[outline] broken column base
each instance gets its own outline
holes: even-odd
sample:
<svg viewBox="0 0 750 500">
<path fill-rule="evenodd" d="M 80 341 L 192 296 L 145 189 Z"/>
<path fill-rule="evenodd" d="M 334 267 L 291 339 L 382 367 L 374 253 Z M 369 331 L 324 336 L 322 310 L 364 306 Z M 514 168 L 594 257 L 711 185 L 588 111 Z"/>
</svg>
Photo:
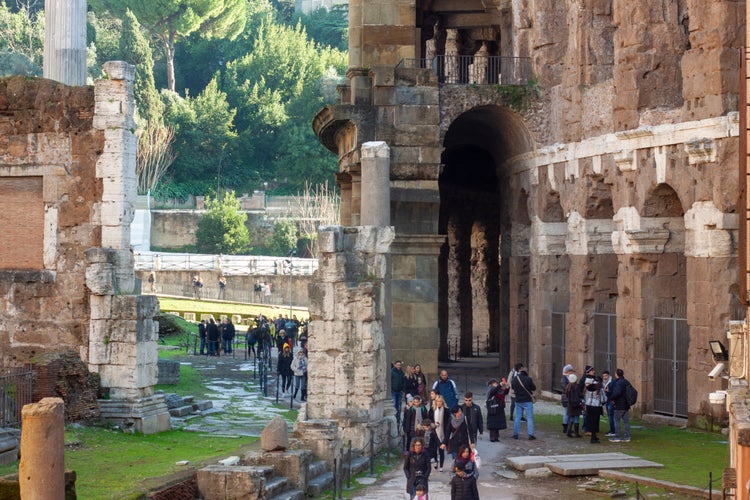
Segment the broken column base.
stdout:
<svg viewBox="0 0 750 500">
<path fill-rule="evenodd" d="M 238 466 L 211 465 L 197 471 L 196 478 L 199 492 L 204 500 L 222 500 L 230 498 L 240 498 L 248 500 L 255 500 L 266 498 L 265 493 L 266 480 L 274 470 L 270 467 Z"/>
<path fill-rule="evenodd" d="M 157 394 L 146 398 L 111 400 L 98 400 L 100 415 L 102 419 L 119 425 L 123 430 L 150 434 L 170 430 L 171 426 L 169 410 L 164 400 L 164 395 Z"/>
<path fill-rule="evenodd" d="M 302 443 L 304 448 L 312 450 L 315 456 L 331 464 L 339 455 L 341 450 L 351 445 L 352 449 L 359 450 L 365 455 L 369 455 L 371 451 L 376 454 L 385 449 L 398 447 L 400 442 L 399 430 L 395 415 L 395 410 L 386 408 L 379 418 L 373 419 L 372 413 L 366 410 L 340 409 L 335 412 L 335 419 L 322 419 L 298 421 L 295 435 Z"/>
</svg>

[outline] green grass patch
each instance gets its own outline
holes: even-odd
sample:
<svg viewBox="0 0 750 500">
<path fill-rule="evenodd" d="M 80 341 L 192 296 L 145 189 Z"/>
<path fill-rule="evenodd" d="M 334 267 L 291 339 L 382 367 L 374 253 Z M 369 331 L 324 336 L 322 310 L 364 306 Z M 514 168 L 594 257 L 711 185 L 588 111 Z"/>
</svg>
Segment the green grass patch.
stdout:
<svg viewBox="0 0 750 500">
<path fill-rule="evenodd" d="M 184 470 L 185 466 L 174 465 L 177 461 L 189 460 L 192 467 L 211 458 L 221 458 L 237 453 L 237 449 L 242 443 L 236 439 L 217 436 L 206 436 L 178 431 L 169 431 L 148 435 L 127 435 L 118 430 L 109 430 L 102 428 L 73 428 L 66 429 L 66 468 L 77 472 L 76 488 L 79 498 L 99 499 L 136 497 L 146 490 L 140 485 L 143 478 L 161 477 Z M 245 438 L 243 444 L 250 444 L 257 439 Z"/>
<path fill-rule="evenodd" d="M 645 468 L 623 469 L 623 472 L 700 488 L 707 488 L 709 480 L 709 471 L 713 474 L 713 479 L 720 478 L 724 468 L 730 465 L 729 449 L 725 435 L 694 429 L 652 425 L 631 417 L 631 443 L 609 443 L 603 435 L 609 428 L 609 423 L 603 418 L 600 423 L 602 446 L 590 452 L 609 452 L 616 451 L 662 464 L 663 468 Z M 535 426 L 546 431 L 559 433 L 561 419 L 559 415 L 534 414 Z"/>
</svg>

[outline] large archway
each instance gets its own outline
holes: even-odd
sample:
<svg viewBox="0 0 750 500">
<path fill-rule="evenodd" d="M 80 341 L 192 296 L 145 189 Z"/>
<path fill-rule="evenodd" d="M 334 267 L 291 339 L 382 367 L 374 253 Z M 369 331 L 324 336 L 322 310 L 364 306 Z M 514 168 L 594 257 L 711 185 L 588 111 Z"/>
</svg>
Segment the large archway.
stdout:
<svg viewBox="0 0 750 500">
<path fill-rule="evenodd" d="M 533 148 L 533 142 L 521 118 L 510 109 L 494 105 L 478 107 L 463 113 L 452 122 L 445 136 L 440 179 L 440 201 L 439 232 L 447 237 L 439 259 L 439 310 L 440 344 L 439 359 L 443 361 L 486 353 L 498 353 L 501 367 L 506 368 L 510 362 L 510 271 L 512 212 L 518 208 L 511 200 L 513 177 L 507 166 L 510 160 Z M 525 214 L 528 207 L 522 207 Z"/>
</svg>

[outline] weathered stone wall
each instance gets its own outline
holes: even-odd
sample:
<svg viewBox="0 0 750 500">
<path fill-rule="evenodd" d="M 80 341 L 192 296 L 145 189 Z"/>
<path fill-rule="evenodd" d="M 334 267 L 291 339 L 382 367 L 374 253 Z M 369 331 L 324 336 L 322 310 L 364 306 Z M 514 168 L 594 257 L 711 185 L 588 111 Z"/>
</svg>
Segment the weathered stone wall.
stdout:
<svg viewBox="0 0 750 500">
<path fill-rule="evenodd" d="M 135 279 L 130 241 L 130 224 L 133 220 L 136 187 L 133 83 L 134 67 L 120 61 L 103 65 L 109 78 L 97 81 L 95 87 L 68 87 L 48 80 L 11 77 L 0 82 L 0 185 L 19 187 L 30 196 L 10 198 L 17 206 L 8 208 L 0 200 L 0 218 L 3 226 L 18 232 L 18 221 L 13 218 L 21 207 L 28 215 L 19 220 L 29 224 L 32 230 L 13 239 L 18 245 L 5 245 L 0 256 L 0 311 L 0 367 L 55 360 L 58 353 L 73 351 L 97 374 L 113 401 L 127 402 L 123 415 L 130 417 L 139 410 L 132 398 L 151 396 L 156 379 L 156 323 L 152 320 L 159 307 L 154 297 L 134 295 Z M 149 430 L 169 428 L 167 407 L 157 401 L 152 405 L 153 415 L 166 414 L 166 418 Z"/>
<path fill-rule="evenodd" d="M 151 210 L 152 219 L 150 236 L 152 247 L 164 249 L 183 248 L 187 245 L 192 245 L 196 243 L 195 235 L 198 221 L 202 214 L 202 211 L 186 210 Z M 273 227 L 269 223 L 266 216 L 248 212 L 248 219 L 245 225 L 249 230 L 251 238 L 251 246 L 267 244 L 273 236 Z"/>
<path fill-rule="evenodd" d="M 359 208 L 357 177 L 360 145 L 376 136 L 392 146 L 391 211 L 398 245 L 394 245 L 393 276 L 399 276 L 405 263 L 395 256 L 415 244 L 418 232 L 435 246 L 423 258 L 438 260 L 437 292 L 440 357 L 447 360 L 449 342 L 475 340 L 494 305 L 480 257 L 482 234 L 499 233 L 497 270 L 501 327 L 497 331 L 502 371 L 515 361 L 527 362 L 542 387 L 551 387 L 564 360 L 581 365 L 597 362 L 597 369 L 622 367 L 641 393 L 638 411 L 657 411 L 657 393 L 662 387 L 654 352 L 657 324 L 662 319 L 686 322 L 689 339 L 685 368 L 678 373 L 679 415 L 695 421 L 706 406 L 707 394 L 721 385 L 702 376 L 712 363 L 706 341 L 727 329 L 727 319 L 741 319 L 736 287 L 738 110 L 739 51 L 744 39 L 744 3 L 731 1 L 591 1 L 514 0 L 479 4 L 391 2 L 376 7 L 384 12 L 417 7 L 413 54 L 451 50 L 468 57 L 490 46 L 493 55 L 531 57 L 535 80 L 524 89 L 450 83 L 438 83 L 428 61 L 394 64 L 394 55 L 408 52 L 389 33 L 406 31 L 401 17 L 382 16 L 373 27 L 360 14 L 350 17 L 353 54 L 350 84 L 341 90 L 342 104 L 322 110 L 313 124 L 323 143 L 340 156 L 339 185 L 349 198 L 342 205 L 342 220 L 356 220 Z M 476 197 L 494 191 L 499 214 L 494 228 L 472 212 Z M 601 347 L 601 320 L 615 327 L 616 354 Z M 419 128 L 405 129 L 398 117 L 419 117 Z M 715 297 L 701 293 L 710 279 Z M 418 212 L 420 225 L 402 222 Z M 402 204 L 405 194 L 423 204 Z M 400 115 L 393 104 L 412 104 Z M 602 366 L 598 360 L 613 359 L 616 366 Z M 554 345 L 564 327 L 564 345 Z M 425 308 L 436 297 L 423 295 Z M 435 192 L 440 200 L 424 202 Z M 459 6 L 476 11 L 456 13 Z M 564 325 L 553 323 L 563 313 Z"/>
<path fill-rule="evenodd" d="M 0 366 L 18 366 L 32 361 L 53 346 L 85 353 L 87 335 L 88 299 L 83 268 L 86 259 L 84 253 L 87 248 L 101 246 L 101 230 L 92 217 L 94 206 L 102 191 L 102 179 L 96 177 L 96 163 L 104 148 L 104 132 L 93 128 L 94 92 L 92 87 L 68 87 L 52 81 L 18 76 L 0 80 L 0 182 L 23 186 L 38 192 L 20 204 L 5 204 L 12 199 L 0 197 L 0 220 L 10 231 L 6 238 L 14 244 L 3 245 L 0 251 L 0 285 L 2 289 L 2 312 L 0 322 Z M 28 220 L 18 216 L 19 208 L 36 216 L 27 235 L 15 222 Z M 36 256 L 24 264 L 23 254 Z"/>
<path fill-rule="evenodd" d="M 310 286 L 310 308 L 311 320 L 308 343 L 310 364 L 327 368 L 315 372 L 308 382 L 308 397 L 305 414 L 300 418 L 299 437 L 320 456 L 332 461 L 334 449 L 328 449 L 321 440 L 330 443 L 331 419 L 337 423 L 337 444 L 351 441 L 353 449 L 368 450 L 372 438 L 376 451 L 390 445 L 390 436 L 395 435 L 396 420 L 386 383 L 389 377 L 388 348 L 390 332 L 383 328 L 388 309 L 387 298 L 390 279 L 389 249 L 393 238 L 393 228 L 387 227 L 361 226 L 348 228 L 330 227 L 321 229 L 319 236 L 321 256 L 315 282 Z"/>
</svg>

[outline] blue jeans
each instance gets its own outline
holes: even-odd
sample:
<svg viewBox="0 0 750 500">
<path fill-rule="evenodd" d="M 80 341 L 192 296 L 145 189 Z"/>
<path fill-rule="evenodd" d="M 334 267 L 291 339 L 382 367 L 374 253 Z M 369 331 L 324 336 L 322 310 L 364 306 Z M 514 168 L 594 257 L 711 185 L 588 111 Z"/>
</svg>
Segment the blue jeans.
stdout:
<svg viewBox="0 0 750 500">
<path fill-rule="evenodd" d="M 616 434 L 615 422 L 614 411 L 614 403 L 610 401 L 606 403 L 607 414 L 610 426 L 610 433 Z"/>
<path fill-rule="evenodd" d="M 400 423 L 401 417 L 401 404 L 403 393 L 399 392 L 392 391 L 392 398 L 394 407 L 396 410 L 396 417 L 398 422 Z"/>
<path fill-rule="evenodd" d="M 629 410 L 614 410 L 615 428 L 615 437 L 620 438 L 630 439 L 630 429 L 629 414 Z M 625 435 L 621 436 L 622 425 L 624 423 L 624 434 Z"/>
<path fill-rule="evenodd" d="M 228 354 L 232 354 L 232 341 L 229 339 L 223 339 L 223 351 Z"/>
<path fill-rule="evenodd" d="M 205 337 L 201 337 L 200 340 L 200 355 L 204 355 L 206 352 L 206 339 Z"/>
<path fill-rule="evenodd" d="M 515 407 L 516 413 L 514 420 L 514 437 L 519 435 L 521 420 L 524 411 L 526 412 L 527 426 L 527 430 L 529 437 L 534 435 L 533 406 L 533 402 L 523 402 L 523 403 L 516 401 Z"/>
</svg>

